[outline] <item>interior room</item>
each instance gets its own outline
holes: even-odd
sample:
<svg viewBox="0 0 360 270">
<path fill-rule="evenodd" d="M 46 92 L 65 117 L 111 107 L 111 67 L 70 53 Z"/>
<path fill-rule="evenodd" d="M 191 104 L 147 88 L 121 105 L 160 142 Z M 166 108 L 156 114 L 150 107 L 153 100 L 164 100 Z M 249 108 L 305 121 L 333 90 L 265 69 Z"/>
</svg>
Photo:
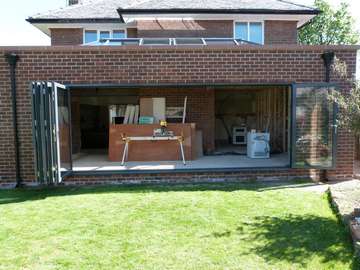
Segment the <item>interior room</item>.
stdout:
<svg viewBox="0 0 360 270">
<path fill-rule="evenodd" d="M 272 161 L 280 160 L 285 163 L 288 159 L 289 129 L 289 101 L 290 93 L 289 87 L 273 86 L 249 86 L 247 87 L 239 87 L 233 88 L 229 87 L 216 91 L 215 100 L 215 148 L 214 155 L 218 155 L 245 156 L 252 159 L 260 158 L 269 159 L 266 164 L 271 165 Z M 261 139 L 253 141 L 254 138 Z"/>
<path fill-rule="evenodd" d="M 171 170 L 219 168 L 240 168 L 285 167 L 289 165 L 288 145 L 289 141 L 289 87 L 249 86 L 215 87 L 173 89 L 142 89 L 138 88 L 124 89 L 71 89 L 73 171 Z M 249 139 L 254 146 L 251 154 L 248 149 Z"/>
<path fill-rule="evenodd" d="M 112 104 L 125 105 L 138 103 L 138 95 L 136 90 L 124 90 L 120 92 L 108 89 L 98 90 L 100 89 L 76 89 L 71 91 L 72 127 L 72 145 L 73 159 L 74 161 L 81 160 L 92 162 L 97 160 L 106 161 L 107 155 L 109 148 L 109 128 L 110 124 L 109 113 L 109 108 Z M 123 123 L 123 118 L 120 117 L 115 119 L 117 123 Z"/>
</svg>

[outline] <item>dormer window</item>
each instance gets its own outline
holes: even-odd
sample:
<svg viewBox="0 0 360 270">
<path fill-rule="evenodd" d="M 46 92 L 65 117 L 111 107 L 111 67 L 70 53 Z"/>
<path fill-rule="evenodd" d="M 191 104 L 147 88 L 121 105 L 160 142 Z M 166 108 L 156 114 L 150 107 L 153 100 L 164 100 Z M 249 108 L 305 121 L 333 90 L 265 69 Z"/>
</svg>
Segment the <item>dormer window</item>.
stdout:
<svg viewBox="0 0 360 270">
<path fill-rule="evenodd" d="M 111 39 L 109 38 L 117 39 L 126 38 L 126 31 L 124 30 L 85 30 L 84 33 L 84 44 L 87 44 L 97 42 L 102 39 Z"/>
<path fill-rule="evenodd" d="M 235 22 L 234 27 L 234 38 L 252 42 L 260 44 L 264 44 L 264 38 L 263 23 L 261 22 Z"/>
</svg>

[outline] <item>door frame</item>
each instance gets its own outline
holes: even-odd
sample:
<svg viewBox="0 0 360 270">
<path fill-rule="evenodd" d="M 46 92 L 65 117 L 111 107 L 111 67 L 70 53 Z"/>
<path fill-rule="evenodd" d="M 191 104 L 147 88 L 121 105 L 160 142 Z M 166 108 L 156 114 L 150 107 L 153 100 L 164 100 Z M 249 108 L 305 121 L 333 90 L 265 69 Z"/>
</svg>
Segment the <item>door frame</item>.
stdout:
<svg viewBox="0 0 360 270">
<path fill-rule="evenodd" d="M 333 106 L 333 111 L 332 115 L 334 124 L 333 123 L 332 136 L 332 162 L 331 166 L 327 167 L 321 166 L 315 166 L 307 165 L 299 167 L 294 165 L 294 161 L 296 137 L 296 89 L 300 87 L 325 87 L 334 88 L 334 91 L 338 91 L 339 87 L 337 83 L 319 82 L 310 83 L 295 83 L 291 84 L 291 126 L 290 135 L 291 133 L 290 146 L 290 168 L 299 169 L 322 169 L 326 170 L 329 169 L 333 169 L 336 167 L 336 163 L 337 155 L 336 157 L 337 143 L 337 118 L 338 106 L 334 101 Z"/>
</svg>

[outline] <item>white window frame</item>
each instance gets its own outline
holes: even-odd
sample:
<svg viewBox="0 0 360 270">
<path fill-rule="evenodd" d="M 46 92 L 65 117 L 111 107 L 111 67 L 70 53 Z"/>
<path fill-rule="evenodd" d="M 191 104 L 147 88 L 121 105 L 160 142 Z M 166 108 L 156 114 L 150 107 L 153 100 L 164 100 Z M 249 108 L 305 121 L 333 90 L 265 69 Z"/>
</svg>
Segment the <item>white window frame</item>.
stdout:
<svg viewBox="0 0 360 270">
<path fill-rule="evenodd" d="M 121 28 L 103 29 L 97 29 L 85 28 L 87 29 L 83 29 L 83 44 L 85 45 L 89 43 L 85 43 L 85 37 L 86 31 L 96 31 L 97 33 L 97 41 L 101 40 L 100 39 L 100 32 L 110 32 L 110 38 L 113 38 L 113 32 L 116 31 L 124 31 L 125 37 L 126 39 L 127 37 L 127 28 Z"/>
<path fill-rule="evenodd" d="M 244 21 L 242 20 L 234 20 L 233 23 L 233 38 L 236 39 L 236 35 L 235 37 L 236 31 L 236 23 L 247 23 L 247 32 L 248 36 L 247 37 L 247 41 L 251 42 L 250 39 L 250 23 L 261 23 L 262 29 L 262 45 L 264 44 L 265 36 L 264 21 L 254 20 L 255 21 L 249 20 Z"/>
</svg>

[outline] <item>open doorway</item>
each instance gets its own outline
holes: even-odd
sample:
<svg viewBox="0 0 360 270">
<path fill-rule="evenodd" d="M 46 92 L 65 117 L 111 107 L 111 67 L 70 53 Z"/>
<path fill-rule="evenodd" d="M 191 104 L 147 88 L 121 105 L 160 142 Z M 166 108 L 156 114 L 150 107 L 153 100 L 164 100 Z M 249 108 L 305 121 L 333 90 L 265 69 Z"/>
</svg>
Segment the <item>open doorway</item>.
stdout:
<svg viewBox="0 0 360 270">
<path fill-rule="evenodd" d="M 246 87 L 229 87 L 217 90 L 215 96 L 215 148 L 214 155 L 228 156 L 232 156 L 239 159 L 239 162 L 251 162 L 251 160 L 262 159 L 264 167 L 281 164 L 285 166 L 289 164 L 289 147 L 290 107 L 290 88 L 286 86 L 248 86 Z M 251 146 L 256 148 L 254 151 Z M 258 139 L 262 142 L 256 141 Z"/>
<path fill-rule="evenodd" d="M 89 88 L 61 85 L 55 82 L 33 82 L 31 86 L 32 94 L 34 139 L 36 151 L 36 168 L 39 181 L 52 183 L 61 181 L 62 177 L 76 171 L 124 171 L 195 170 L 222 169 L 226 170 L 270 168 L 333 168 L 335 164 L 336 134 L 336 106 L 328 100 L 328 93 L 336 89 L 334 85 L 319 83 L 270 86 L 239 86 L 168 87 L 146 88 Z M 254 147 L 253 156 L 248 156 L 249 134 L 253 136 L 252 141 L 263 149 Z M 130 151 L 125 151 L 126 145 L 131 140 Z M 44 175 L 50 175 L 49 179 L 41 180 Z"/>
<path fill-rule="evenodd" d="M 120 105 L 136 104 L 138 100 L 137 90 L 124 90 L 120 91 L 109 89 L 73 89 L 71 92 L 72 118 L 72 148 L 74 161 L 88 163 L 105 162 L 108 160 L 109 136 L 109 127 L 110 123 L 109 114 L 109 107 L 115 104 Z"/>
</svg>

